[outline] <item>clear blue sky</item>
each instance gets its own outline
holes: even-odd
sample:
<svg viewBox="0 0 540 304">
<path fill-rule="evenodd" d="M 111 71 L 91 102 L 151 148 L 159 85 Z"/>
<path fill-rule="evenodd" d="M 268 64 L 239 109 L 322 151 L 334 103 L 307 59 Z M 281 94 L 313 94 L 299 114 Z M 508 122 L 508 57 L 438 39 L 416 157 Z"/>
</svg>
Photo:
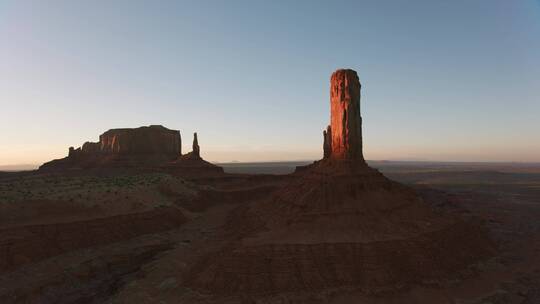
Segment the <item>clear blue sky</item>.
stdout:
<svg viewBox="0 0 540 304">
<path fill-rule="evenodd" d="M 203 157 L 212 161 L 298 160 L 319 158 L 322 153 L 322 130 L 329 121 L 329 76 L 335 69 L 345 67 L 357 70 L 362 84 L 362 108 L 365 154 L 368 159 L 396 159 L 478 161 L 540 161 L 540 5 L 538 1 L 477 0 L 443 1 L 95 1 L 0 1 L 0 165 L 40 162 L 65 156 L 69 146 L 80 146 L 85 140 L 97 141 L 99 134 L 111 128 L 159 124 L 182 131 L 185 151 L 189 149 L 193 131 L 198 131 Z"/>
</svg>

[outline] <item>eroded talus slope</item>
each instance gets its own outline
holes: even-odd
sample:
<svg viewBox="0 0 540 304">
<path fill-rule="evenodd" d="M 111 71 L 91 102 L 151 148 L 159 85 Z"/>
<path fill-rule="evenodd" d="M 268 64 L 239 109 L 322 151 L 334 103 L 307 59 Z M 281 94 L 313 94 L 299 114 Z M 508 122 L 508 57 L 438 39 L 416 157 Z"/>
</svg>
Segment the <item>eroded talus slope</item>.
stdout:
<svg viewBox="0 0 540 304">
<path fill-rule="evenodd" d="M 493 253 L 493 244 L 484 235 L 478 226 L 464 221 L 453 215 L 435 213 L 410 189 L 387 179 L 377 171 L 359 163 L 327 160 L 317 163 L 298 175 L 296 179 L 279 191 L 268 201 L 253 204 L 239 217 L 250 220 L 251 225 L 238 228 L 238 215 L 231 222 L 228 228 L 244 234 L 235 243 L 211 257 L 202 260 L 194 269 L 189 284 L 202 292 L 213 294 L 271 294 L 294 291 L 319 290 L 352 286 L 368 292 L 401 288 L 413 283 L 442 280 L 473 263 Z"/>
</svg>

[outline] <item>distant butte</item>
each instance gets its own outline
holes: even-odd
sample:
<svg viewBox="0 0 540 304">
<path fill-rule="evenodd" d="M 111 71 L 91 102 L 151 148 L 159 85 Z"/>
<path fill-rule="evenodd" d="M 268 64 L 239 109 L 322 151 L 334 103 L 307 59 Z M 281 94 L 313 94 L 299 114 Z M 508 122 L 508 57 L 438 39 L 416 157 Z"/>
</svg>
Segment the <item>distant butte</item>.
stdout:
<svg viewBox="0 0 540 304">
<path fill-rule="evenodd" d="M 81 169 L 105 167 L 136 167 L 142 165 L 155 165 L 176 159 L 181 153 L 181 138 L 179 130 L 171 130 L 159 125 L 153 125 L 136 128 L 131 128 L 111 129 L 100 135 L 99 142 L 87 142 L 83 144 L 81 148 L 74 149 L 73 147 L 69 147 L 69 155 L 65 158 L 51 161 L 42 165 L 39 169 L 46 170 Z"/>
<path fill-rule="evenodd" d="M 193 151 L 185 155 L 182 155 L 180 131 L 168 129 L 160 125 L 152 125 L 136 128 L 129 128 L 111 129 L 100 135 L 98 142 L 86 142 L 79 148 L 70 147 L 67 157 L 45 163 L 38 169 L 42 171 L 58 171 L 78 169 L 109 168 L 139 168 L 143 167 L 168 169 L 175 168 L 189 167 L 189 171 L 195 171 L 200 167 L 202 171 L 207 172 L 210 168 L 216 172 L 223 172 L 222 168 L 218 167 L 203 160 L 200 155 L 200 149 L 197 138 L 197 133 L 194 132 Z"/>
</svg>

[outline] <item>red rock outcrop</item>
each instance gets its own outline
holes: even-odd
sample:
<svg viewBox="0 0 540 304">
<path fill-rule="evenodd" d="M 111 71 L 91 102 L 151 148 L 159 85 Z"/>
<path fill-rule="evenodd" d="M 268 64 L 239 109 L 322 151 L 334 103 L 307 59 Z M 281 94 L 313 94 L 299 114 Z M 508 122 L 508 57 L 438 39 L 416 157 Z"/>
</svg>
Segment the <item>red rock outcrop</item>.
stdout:
<svg viewBox="0 0 540 304">
<path fill-rule="evenodd" d="M 177 156 L 181 154 L 181 143 L 180 132 L 176 130 L 170 130 L 160 125 L 151 125 L 151 126 L 132 129 L 127 128 L 123 129 L 112 129 L 102 134 L 99 142 L 100 146 L 99 151 L 103 153 L 134 154 L 167 154 L 173 156 Z M 83 147 L 83 152 L 86 152 Z"/>
<path fill-rule="evenodd" d="M 357 73 L 353 70 L 347 69 L 341 69 L 334 72 L 331 77 L 330 93 L 331 111 L 331 130 L 330 134 L 331 142 L 331 157 L 335 159 L 344 159 L 363 160 L 360 107 L 360 89 L 361 87 Z"/>
<path fill-rule="evenodd" d="M 85 142 L 80 149 L 82 151 L 84 151 L 84 153 L 100 153 L 102 152 L 101 147 L 102 146 L 101 142 Z"/>
<path fill-rule="evenodd" d="M 112 129 L 107 131 L 100 136 L 99 142 L 85 142 L 81 148 L 74 149 L 70 146 L 68 157 L 46 163 L 40 167 L 40 170 L 71 169 L 82 168 L 107 167 L 131 167 L 143 165 L 159 165 L 175 159 L 181 154 L 181 138 L 179 130 L 171 130 L 159 125 L 153 125 L 145 127 L 133 128 Z"/>
</svg>

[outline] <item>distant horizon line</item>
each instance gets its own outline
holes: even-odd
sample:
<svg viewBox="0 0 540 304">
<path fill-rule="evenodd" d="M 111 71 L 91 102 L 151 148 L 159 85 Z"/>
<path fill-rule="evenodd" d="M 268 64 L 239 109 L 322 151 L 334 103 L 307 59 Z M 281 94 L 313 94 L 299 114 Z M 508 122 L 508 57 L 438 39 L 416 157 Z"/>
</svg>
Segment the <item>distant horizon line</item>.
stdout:
<svg viewBox="0 0 540 304">
<path fill-rule="evenodd" d="M 375 162 L 382 163 L 386 162 L 391 163 L 428 163 L 451 164 L 508 164 L 531 165 L 540 165 L 540 161 L 467 161 L 434 160 L 414 160 L 384 159 L 369 159 L 365 162 Z M 311 163 L 320 159 L 299 159 L 297 160 L 274 160 L 252 161 L 234 161 L 236 160 L 222 162 L 220 161 L 208 161 L 211 163 L 220 165 L 257 164 L 295 163 Z M 37 169 L 43 164 L 39 164 L 12 164 L 0 165 L 0 172 L 32 171 Z"/>
</svg>

